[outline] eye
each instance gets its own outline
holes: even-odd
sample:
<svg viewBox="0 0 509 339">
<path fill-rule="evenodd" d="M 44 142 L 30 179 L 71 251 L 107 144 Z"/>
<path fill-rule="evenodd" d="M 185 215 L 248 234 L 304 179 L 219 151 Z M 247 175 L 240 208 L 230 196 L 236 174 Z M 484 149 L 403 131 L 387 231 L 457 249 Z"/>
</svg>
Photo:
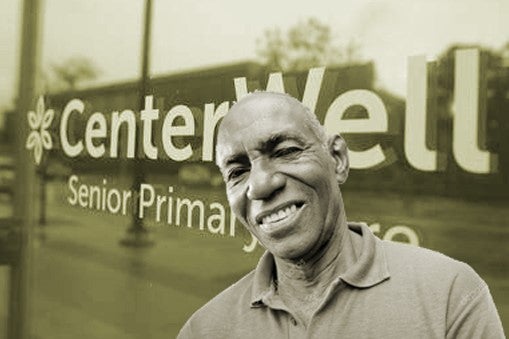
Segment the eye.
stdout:
<svg viewBox="0 0 509 339">
<path fill-rule="evenodd" d="M 291 155 L 295 155 L 301 152 L 301 148 L 293 146 L 289 146 L 291 147 L 287 147 L 281 148 L 276 150 L 273 154 L 274 157 L 283 157 Z"/>
<path fill-rule="evenodd" d="M 236 167 L 238 168 L 233 168 L 227 172 L 227 180 L 230 181 L 234 180 L 238 178 L 248 171 L 248 168 L 242 167 Z"/>
</svg>

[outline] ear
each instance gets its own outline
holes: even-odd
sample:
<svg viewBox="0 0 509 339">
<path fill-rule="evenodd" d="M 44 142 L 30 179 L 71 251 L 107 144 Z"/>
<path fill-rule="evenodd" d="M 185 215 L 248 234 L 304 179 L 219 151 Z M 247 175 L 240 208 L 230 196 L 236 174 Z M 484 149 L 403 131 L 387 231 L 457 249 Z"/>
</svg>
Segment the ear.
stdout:
<svg viewBox="0 0 509 339">
<path fill-rule="evenodd" d="M 349 166 L 348 151 L 346 143 L 342 137 L 336 134 L 329 137 L 328 143 L 328 147 L 330 152 L 336 163 L 335 169 L 337 182 L 342 185 L 347 179 L 349 171 Z"/>
</svg>

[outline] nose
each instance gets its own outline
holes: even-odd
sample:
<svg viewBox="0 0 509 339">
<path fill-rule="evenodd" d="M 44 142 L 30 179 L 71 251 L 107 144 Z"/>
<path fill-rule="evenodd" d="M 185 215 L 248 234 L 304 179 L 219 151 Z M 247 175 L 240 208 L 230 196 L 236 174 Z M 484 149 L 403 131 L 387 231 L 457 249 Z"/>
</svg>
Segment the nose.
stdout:
<svg viewBox="0 0 509 339">
<path fill-rule="evenodd" d="M 247 194 L 248 199 L 253 200 L 267 200 L 271 198 L 285 186 L 285 177 L 275 169 L 269 160 L 260 159 L 257 161 L 253 162 L 250 170 Z"/>
</svg>

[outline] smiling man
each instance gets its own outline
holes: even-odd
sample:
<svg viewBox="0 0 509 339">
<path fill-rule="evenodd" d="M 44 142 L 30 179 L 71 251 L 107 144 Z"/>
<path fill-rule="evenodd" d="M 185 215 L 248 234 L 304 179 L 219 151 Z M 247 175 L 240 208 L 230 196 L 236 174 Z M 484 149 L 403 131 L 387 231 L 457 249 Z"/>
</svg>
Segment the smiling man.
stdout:
<svg viewBox="0 0 509 339">
<path fill-rule="evenodd" d="M 365 224 L 347 223 L 340 187 L 347 179 L 349 169 L 346 144 L 339 135 L 328 136 L 313 114 L 297 100 L 285 94 L 266 92 L 254 92 L 236 103 L 222 121 L 217 138 L 216 160 L 225 181 L 228 200 L 236 216 L 267 250 L 254 270 L 205 305 L 190 318 L 179 334 L 179 338 L 411 338 L 415 337 L 438 338 L 504 338 L 503 329 L 486 283 L 467 265 L 430 250 L 378 240 Z"/>
</svg>

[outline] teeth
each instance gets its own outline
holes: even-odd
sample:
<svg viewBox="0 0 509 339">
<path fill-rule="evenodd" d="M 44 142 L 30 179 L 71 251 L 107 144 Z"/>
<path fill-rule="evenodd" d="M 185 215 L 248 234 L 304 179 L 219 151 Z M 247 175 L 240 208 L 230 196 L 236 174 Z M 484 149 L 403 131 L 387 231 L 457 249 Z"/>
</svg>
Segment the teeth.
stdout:
<svg viewBox="0 0 509 339">
<path fill-rule="evenodd" d="M 286 218 L 297 211 L 297 207 L 294 203 L 290 206 L 275 212 L 269 215 L 264 217 L 262 220 L 262 224 L 267 224 L 276 222 Z"/>
</svg>

